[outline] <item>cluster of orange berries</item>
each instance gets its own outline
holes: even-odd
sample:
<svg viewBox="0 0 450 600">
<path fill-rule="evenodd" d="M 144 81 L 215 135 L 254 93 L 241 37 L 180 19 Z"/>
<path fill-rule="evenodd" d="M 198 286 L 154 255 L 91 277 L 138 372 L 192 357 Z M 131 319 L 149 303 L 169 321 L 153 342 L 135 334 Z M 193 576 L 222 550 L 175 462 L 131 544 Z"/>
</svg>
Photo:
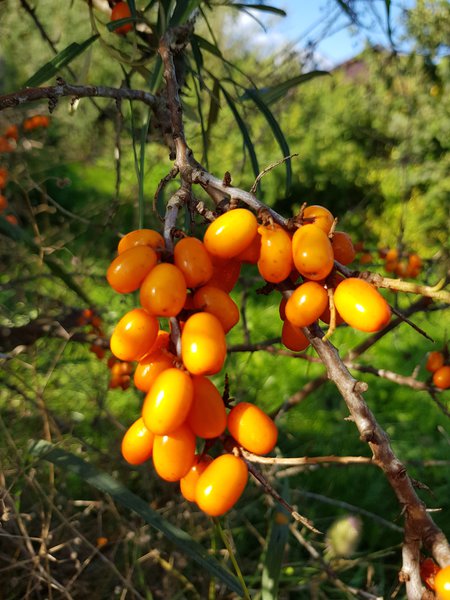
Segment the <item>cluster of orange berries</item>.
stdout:
<svg viewBox="0 0 450 600">
<path fill-rule="evenodd" d="M 400 277 L 415 278 L 420 274 L 422 266 L 422 260 L 418 254 L 407 252 L 400 252 L 396 249 L 379 249 L 379 255 L 384 261 L 384 268 L 389 273 L 393 273 Z"/>
<path fill-rule="evenodd" d="M 432 373 L 432 381 L 435 386 L 441 389 L 446 389 L 450 388 L 450 365 L 448 362 L 448 353 L 446 349 L 444 352 L 437 351 L 433 351 L 428 354 L 426 364 L 425 366 L 426 370 Z"/>
<path fill-rule="evenodd" d="M 181 492 L 187 500 L 196 502 L 201 509 L 209 515 L 218 516 L 229 510 L 239 498 L 248 482 L 248 468 L 243 459 L 231 453 L 225 453 L 214 459 L 205 452 L 196 455 L 196 439 L 203 438 L 207 449 L 228 430 L 236 442 L 251 452 L 265 454 L 272 450 L 277 440 L 277 427 L 261 409 L 247 402 L 240 402 L 228 412 L 223 397 L 208 376 L 220 373 L 226 357 L 226 334 L 239 320 L 239 310 L 229 294 L 239 275 L 239 268 L 231 266 L 231 258 L 248 244 L 241 242 L 238 250 L 233 250 L 235 235 L 228 228 L 225 237 L 214 235 L 215 221 L 206 232 L 204 242 L 186 235 L 175 244 L 173 253 L 166 250 L 164 239 L 157 231 L 146 229 L 130 232 L 119 241 L 117 256 L 108 267 L 107 279 L 112 288 L 121 294 L 139 290 L 141 308 L 136 308 L 125 314 L 114 329 L 110 342 L 112 354 L 121 361 L 137 361 L 134 377 L 135 387 L 146 393 L 141 415 L 129 428 L 122 441 L 122 454 L 129 463 L 137 465 L 152 457 L 155 470 L 166 481 L 180 481 Z M 159 327 L 161 318 L 169 319 L 171 333 Z M 252 213 L 244 211 L 256 220 Z"/>
<path fill-rule="evenodd" d="M 131 11 L 129 6 L 127 2 L 121 0 L 114 3 L 112 9 L 110 22 L 118 21 L 123 19 L 127 19 L 131 18 Z M 119 26 L 114 29 L 114 33 L 121 35 L 125 35 L 133 29 L 132 23 L 126 23 Z"/>
<path fill-rule="evenodd" d="M 439 600 L 450 600 L 450 565 L 441 569 L 431 558 L 426 558 L 420 562 L 420 574 L 422 579 L 428 588 L 436 593 Z"/>
</svg>

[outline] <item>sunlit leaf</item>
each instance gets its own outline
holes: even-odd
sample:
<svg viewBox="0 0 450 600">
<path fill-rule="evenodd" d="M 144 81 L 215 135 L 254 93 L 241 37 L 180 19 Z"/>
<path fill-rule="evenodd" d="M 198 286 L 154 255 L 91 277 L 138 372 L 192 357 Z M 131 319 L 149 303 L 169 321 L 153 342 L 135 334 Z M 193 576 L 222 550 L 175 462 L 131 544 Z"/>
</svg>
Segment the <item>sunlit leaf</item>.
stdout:
<svg viewBox="0 0 450 600">
<path fill-rule="evenodd" d="M 125 486 L 105 472 L 99 470 L 79 457 L 43 440 L 38 440 L 29 447 L 31 455 L 48 461 L 61 468 L 64 473 L 70 472 L 76 475 L 103 493 L 110 495 L 114 501 L 137 514 L 153 527 L 159 531 L 187 555 L 213 576 L 218 578 L 231 590 L 238 594 L 242 593 L 241 587 L 235 576 L 223 568 L 217 560 L 213 557 L 185 531 L 173 525 L 150 507 L 148 503 L 128 490 Z"/>
<path fill-rule="evenodd" d="M 250 9 L 273 13 L 284 17 L 288 14 L 282 9 L 267 5 L 258 3 L 256 4 L 232 3 L 230 6 L 240 9 Z"/>
<path fill-rule="evenodd" d="M 260 96 L 267 106 L 285 97 L 288 90 L 309 81 L 314 78 L 330 74 L 326 71 L 316 70 L 292 78 L 274 86 L 263 88 L 258 90 Z M 246 92 L 243 94 L 242 99 L 249 99 L 251 95 Z"/>
</svg>

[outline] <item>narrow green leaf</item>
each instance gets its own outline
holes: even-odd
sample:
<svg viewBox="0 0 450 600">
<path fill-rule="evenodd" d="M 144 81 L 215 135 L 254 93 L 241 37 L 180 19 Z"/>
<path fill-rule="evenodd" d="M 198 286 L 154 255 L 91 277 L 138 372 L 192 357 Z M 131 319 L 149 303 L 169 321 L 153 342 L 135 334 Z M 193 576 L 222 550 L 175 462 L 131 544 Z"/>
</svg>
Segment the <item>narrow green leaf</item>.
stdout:
<svg viewBox="0 0 450 600">
<path fill-rule="evenodd" d="M 290 516 L 286 510 L 279 505 L 274 508 L 272 521 L 270 529 L 270 535 L 266 549 L 263 564 L 261 587 L 262 587 L 261 600 L 277 600 L 279 580 L 287 541 L 289 534 L 289 528 Z M 288 490 L 283 493 L 283 497 L 288 497 Z"/>
<path fill-rule="evenodd" d="M 247 92 L 266 119 L 279 145 L 282 152 L 282 156 L 285 157 L 290 155 L 290 151 L 288 143 L 277 121 L 270 110 L 265 103 L 256 89 L 249 89 Z M 291 160 L 287 159 L 285 162 L 286 170 L 286 193 L 288 196 L 291 185 L 292 179 L 292 171 Z"/>
<path fill-rule="evenodd" d="M 44 65 L 32 76 L 25 82 L 25 87 L 35 87 L 44 83 L 56 75 L 65 67 L 70 64 L 73 60 L 84 52 L 92 43 L 98 39 L 99 35 L 97 34 L 81 43 L 72 43 L 59 53 L 50 61 Z"/>
<path fill-rule="evenodd" d="M 135 18 L 131 17 L 126 17 L 124 18 L 115 20 L 107 23 L 106 26 L 109 31 L 113 31 L 115 30 L 123 25 L 131 24 L 135 22 L 136 20 Z"/>
<path fill-rule="evenodd" d="M 192 40 L 196 40 L 195 41 L 201 49 L 202 48 L 207 51 L 220 58 L 223 58 L 222 54 L 219 48 L 201 36 L 195 34 L 192 36 Z"/>
<path fill-rule="evenodd" d="M 218 80 L 214 78 L 213 88 L 210 94 L 210 104 L 208 116 L 206 135 L 207 146 L 209 147 L 210 142 L 211 138 L 211 133 L 213 125 L 217 122 L 220 109 L 220 84 Z"/>
<path fill-rule="evenodd" d="M 196 64 L 199 77 L 201 77 L 201 73 L 203 66 L 203 56 L 202 54 L 199 46 L 197 40 L 193 39 L 191 39 L 191 46 L 194 59 Z"/>
<path fill-rule="evenodd" d="M 283 10 L 272 6 L 261 4 L 250 4 L 238 3 L 234 3 L 229 6 L 243 10 L 250 9 L 257 10 L 265 12 L 269 12 L 281 16 L 286 17 L 287 13 Z"/>
<path fill-rule="evenodd" d="M 213 576 L 218 578 L 234 592 L 241 595 L 243 590 L 234 575 L 222 567 L 214 557 L 208 555 L 207 551 L 184 531 L 173 525 L 150 508 L 147 502 L 131 492 L 124 486 L 108 474 L 97 469 L 79 457 L 43 440 L 38 440 L 30 445 L 30 453 L 36 457 L 53 463 L 64 471 L 73 473 L 100 491 L 109 495 L 119 504 L 137 514 L 153 527 L 162 533 L 185 553 Z"/>
<path fill-rule="evenodd" d="M 206 130 L 204 118 L 203 113 L 203 104 L 201 96 L 201 91 L 194 73 L 192 79 L 195 90 L 196 97 L 197 103 L 197 110 L 200 120 L 203 150 L 202 162 L 204 162 L 207 169 L 209 169 L 208 162 L 208 150 Z"/>
<path fill-rule="evenodd" d="M 285 97 L 288 90 L 294 87 L 302 84 L 314 78 L 326 75 L 330 75 L 328 71 L 315 70 L 289 79 L 274 86 L 263 88 L 258 90 L 260 96 L 267 106 Z M 245 100 L 250 98 L 250 93 L 249 95 L 246 90 L 241 99 Z"/>
<path fill-rule="evenodd" d="M 336 0 L 336 1 L 339 6 L 349 17 L 353 23 L 357 23 L 357 16 L 351 5 L 344 0 Z"/>
<path fill-rule="evenodd" d="M 236 107 L 235 102 L 223 86 L 219 84 L 222 92 L 240 130 L 243 138 L 244 144 L 247 149 L 249 153 L 252 166 L 255 177 L 259 175 L 260 171 L 254 147 L 247 127 L 244 121 L 238 111 Z"/>
<path fill-rule="evenodd" d="M 198 6 L 202 0 L 191 0 L 187 2 L 184 0 L 177 0 L 176 6 L 169 23 L 170 28 L 171 27 L 183 24 L 187 21 L 193 12 Z"/>
</svg>

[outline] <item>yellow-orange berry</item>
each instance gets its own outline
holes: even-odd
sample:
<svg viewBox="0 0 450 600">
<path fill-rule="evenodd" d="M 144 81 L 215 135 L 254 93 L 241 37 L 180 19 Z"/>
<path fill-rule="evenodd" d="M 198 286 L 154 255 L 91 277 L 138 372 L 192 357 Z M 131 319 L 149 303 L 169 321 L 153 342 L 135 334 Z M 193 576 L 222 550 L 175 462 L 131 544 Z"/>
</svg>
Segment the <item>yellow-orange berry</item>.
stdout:
<svg viewBox="0 0 450 600">
<path fill-rule="evenodd" d="M 156 435 L 153 444 L 153 462 L 156 471 L 161 478 L 168 481 L 178 481 L 187 474 L 194 462 L 195 458 L 195 435 L 185 423 L 176 430 L 170 434 L 164 435 Z"/>
<path fill-rule="evenodd" d="M 125 314 L 115 328 L 111 337 L 110 344 L 111 350 L 114 355 L 121 360 L 126 361 L 131 361 L 138 360 L 147 353 L 156 339 L 158 333 L 159 327 L 157 319 L 142 309 L 134 309 Z"/>
<path fill-rule="evenodd" d="M 111 16 L 111 22 L 118 21 L 122 19 L 131 18 L 131 12 L 130 8 L 126 2 L 120 1 L 115 4 L 112 9 Z M 131 23 L 126 23 L 114 29 L 114 33 L 121 35 L 125 35 L 134 28 Z"/>
<path fill-rule="evenodd" d="M 182 309 L 186 300 L 187 290 L 186 283 L 183 274 L 176 266 L 169 263 L 162 263 L 155 266 L 143 281 L 140 290 L 140 301 L 142 306 L 152 314 L 163 317 L 167 317 L 176 316 Z"/>
<path fill-rule="evenodd" d="M 350 264 L 355 258 L 355 250 L 351 239 L 349 235 L 345 232 L 339 231 L 335 231 L 331 240 L 335 260 L 339 262 L 344 265 Z"/>
<path fill-rule="evenodd" d="M 289 276 L 293 266 L 292 259 L 292 250 L 291 239 L 289 235 L 283 228 L 276 224 L 266 226 L 259 226 L 258 231 L 261 236 L 260 255 L 257 264 L 259 272 L 264 279 L 272 283 L 279 283 Z"/>
<path fill-rule="evenodd" d="M 154 250 L 147 246 L 137 246 L 127 250 L 120 254 L 113 260 L 108 268 L 106 277 L 111 287 L 116 291 L 120 293 L 128 293 L 137 290 L 149 272 L 154 268 L 157 263 L 157 256 Z"/>
<path fill-rule="evenodd" d="M 437 369 L 433 374 L 433 382 L 435 386 L 441 389 L 448 389 L 450 386 L 450 365 L 445 365 Z"/>
<path fill-rule="evenodd" d="M 229 295 L 223 290 L 217 287 L 208 284 L 198 289 L 193 296 L 193 303 L 195 308 L 214 315 L 218 318 L 222 325 L 225 332 L 226 333 L 239 322 L 240 315 L 239 308 Z"/>
<path fill-rule="evenodd" d="M 204 236 L 204 243 L 209 253 L 225 259 L 229 259 L 235 257 L 246 249 L 252 242 L 257 232 L 257 223 L 255 215 L 251 211 L 242 208 L 238 208 L 227 212 L 220 216 L 208 226 Z"/>
<path fill-rule="evenodd" d="M 436 575 L 434 581 L 435 589 L 439 600 L 450 600 L 450 564 L 440 570 Z"/>
<path fill-rule="evenodd" d="M 334 264 L 334 255 L 330 240 L 325 232 L 314 224 L 301 226 L 295 233 L 292 240 L 292 248 L 294 265 L 301 275 L 311 280 L 317 281 L 323 279 L 328 276 L 332 269 Z"/>
<path fill-rule="evenodd" d="M 199 478 L 195 490 L 195 499 L 200 509 L 209 515 L 214 516 L 219 516 L 231 509 L 241 496 L 245 488 L 248 478 L 248 470 L 246 464 L 242 459 L 231 454 L 224 454 L 215 459 L 210 465 L 208 465 Z"/>
<path fill-rule="evenodd" d="M 187 423 L 195 434 L 200 437 L 207 439 L 218 437 L 225 430 L 227 418 L 224 403 L 222 397 L 214 384 L 207 378 L 203 376 L 193 376 L 192 380 L 194 392 L 193 395 L 193 401 L 187 417 Z"/>
<path fill-rule="evenodd" d="M 427 371 L 432 372 L 432 373 L 444 365 L 444 356 L 442 352 L 436 351 L 431 351 L 428 355 L 426 365 L 425 367 Z"/>
<path fill-rule="evenodd" d="M 252 453 L 263 455 L 271 452 L 276 443 L 278 434 L 277 427 L 270 417 L 263 412 L 259 407 L 247 402 L 241 402 L 231 409 L 228 415 L 227 426 L 230 433 L 239 444 Z"/>
<path fill-rule="evenodd" d="M 181 352 L 182 360 L 187 370 L 194 375 L 211 375 L 219 372 L 223 366 L 226 356 L 226 347 L 225 334 L 222 326 L 219 320 L 213 315 L 205 312 L 201 312 L 193 315 L 188 318 L 184 326 L 181 336 Z"/>
<path fill-rule="evenodd" d="M 303 219 L 306 224 L 313 224 L 322 230 L 328 235 L 333 224 L 334 218 L 331 212 L 326 208 L 320 205 L 310 205 L 305 208 L 303 212 Z"/>
<path fill-rule="evenodd" d="M 305 350 L 309 345 L 309 341 L 303 333 L 300 328 L 294 326 L 286 319 L 283 324 L 282 330 L 282 334 L 281 339 L 283 344 L 289 349 L 294 352 L 299 352 Z"/>
<path fill-rule="evenodd" d="M 134 384 L 140 391 L 148 392 L 153 384 L 158 375 L 167 369 L 173 367 L 175 358 L 172 354 L 164 351 L 157 351 L 155 352 L 151 352 L 142 357 L 135 369 L 134 378 Z"/>
<path fill-rule="evenodd" d="M 212 461 L 212 458 L 208 455 L 196 457 L 194 463 L 188 473 L 180 481 L 180 489 L 181 493 L 185 499 L 191 502 L 195 502 L 195 490 L 200 476 Z"/>
<path fill-rule="evenodd" d="M 144 462 L 150 458 L 152 454 L 153 443 L 154 439 L 154 434 L 148 430 L 144 423 L 142 418 L 139 418 L 131 425 L 124 435 L 121 446 L 121 451 L 124 458 L 127 462 L 133 465 L 138 465 Z"/>
<path fill-rule="evenodd" d="M 180 240 L 176 245 L 174 251 L 174 263 L 180 270 L 183 274 L 186 282 L 187 287 L 194 288 L 206 284 L 212 276 L 213 272 L 213 267 L 211 259 L 205 246 L 201 241 L 193 237 L 187 237 Z"/>
<path fill-rule="evenodd" d="M 380 330 L 388 324 L 391 316 L 391 311 L 387 302 L 374 286 L 363 280 L 356 278 L 349 278 L 339 283 L 334 292 L 334 300 L 336 308 L 345 322 L 356 329 L 367 332 L 374 332 Z"/>
<path fill-rule="evenodd" d="M 328 296 L 327 292 L 322 285 L 314 281 L 309 281 L 301 285 L 293 292 L 286 305 L 285 310 L 286 318 L 294 325 L 298 327 L 304 327 L 310 325 L 320 317 L 325 310 L 328 304 Z"/>
<path fill-rule="evenodd" d="M 164 249 L 165 243 L 161 234 L 154 230 L 148 229 L 139 229 L 130 232 L 120 239 L 117 250 L 119 254 L 133 247 L 142 245 L 150 247 L 156 251 Z"/>
</svg>

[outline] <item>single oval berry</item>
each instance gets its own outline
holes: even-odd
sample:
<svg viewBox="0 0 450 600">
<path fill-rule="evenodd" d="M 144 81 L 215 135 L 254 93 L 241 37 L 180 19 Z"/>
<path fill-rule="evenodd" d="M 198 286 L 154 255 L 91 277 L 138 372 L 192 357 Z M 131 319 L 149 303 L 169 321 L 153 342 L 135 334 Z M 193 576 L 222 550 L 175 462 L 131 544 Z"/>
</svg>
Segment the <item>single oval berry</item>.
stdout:
<svg viewBox="0 0 450 600">
<path fill-rule="evenodd" d="M 334 256 L 332 247 L 329 239 L 326 233 L 321 229 L 311 224 L 300 227 L 295 233 L 292 240 L 292 248 L 294 265 L 301 275 L 311 280 L 317 281 L 323 279 L 329 275 L 334 265 Z"/>
<path fill-rule="evenodd" d="M 231 454 L 224 454 L 215 459 L 203 472 L 199 478 L 195 490 L 195 500 L 201 510 L 211 516 L 218 516 L 222 515 L 232 508 L 244 491 L 248 478 L 248 470 L 246 464 L 242 459 Z"/>
<path fill-rule="evenodd" d="M 334 218 L 331 212 L 326 208 L 320 205 L 310 205 L 305 208 L 303 212 L 303 219 L 306 224 L 313 224 L 322 230 L 328 235 L 333 224 Z"/>
<path fill-rule="evenodd" d="M 174 251 L 174 262 L 183 274 L 186 282 L 187 287 L 194 288 L 206 284 L 212 276 L 213 272 L 213 267 L 211 259 L 205 246 L 201 241 L 193 237 L 187 237 L 180 240 L 176 245 Z"/>
<path fill-rule="evenodd" d="M 188 473 L 180 481 L 180 489 L 181 493 L 185 499 L 191 502 L 195 502 L 195 490 L 200 476 L 213 460 L 208 454 L 200 457 L 196 457 L 194 463 Z"/>
<path fill-rule="evenodd" d="M 221 435 L 225 429 L 226 425 L 227 417 L 224 403 L 221 395 L 214 384 L 207 378 L 203 376 L 192 376 L 193 390 L 193 400 L 187 418 L 187 422 L 191 429 L 197 436 L 205 439 L 209 439 L 217 437 Z"/>
<path fill-rule="evenodd" d="M 450 365 L 445 365 L 436 370 L 433 374 L 433 382 L 435 386 L 441 389 L 448 389 L 450 386 Z"/>
<path fill-rule="evenodd" d="M 257 232 L 257 221 L 255 216 L 251 211 L 241 208 L 237 208 L 229 211 L 221 215 L 207 227 L 204 237 L 204 243 L 209 253 L 225 259 L 229 259 L 235 257 L 246 249 L 252 242 Z"/>
<path fill-rule="evenodd" d="M 169 263 L 162 263 L 155 266 L 142 283 L 140 291 L 140 301 L 142 306 L 152 314 L 163 317 L 169 317 L 176 316 L 183 308 L 186 298 L 187 292 L 186 283 L 183 274 L 176 266 Z"/>
<path fill-rule="evenodd" d="M 450 600 L 450 564 L 440 570 L 436 575 L 434 580 L 435 588 L 439 600 Z"/>
<path fill-rule="evenodd" d="M 222 325 L 226 334 L 238 323 L 240 316 L 239 308 L 229 295 L 223 290 L 217 287 L 212 286 L 208 284 L 198 289 L 193 296 L 193 303 L 195 308 L 214 315 L 218 318 Z"/>
<path fill-rule="evenodd" d="M 212 256 L 213 268 L 213 274 L 207 284 L 221 289 L 228 293 L 234 288 L 240 276 L 241 264 L 238 260 L 234 259 L 229 260 L 227 259 L 222 259 L 218 257 Z"/>
<path fill-rule="evenodd" d="M 139 418 L 131 425 L 124 435 L 121 446 L 121 451 L 124 458 L 129 464 L 136 465 L 141 464 L 150 458 L 152 454 L 154 435 L 145 425 L 142 418 Z"/>
<path fill-rule="evenodd" d="M 230 433 L 239 444 L 249 451 L 256 454 L 263 455 L 272 451 L 277 441 L 278 431 L 276 426 L 272 419 L 262 411 L 259 407 L 247 402 L 241 402 L 231 409 L 228 415 L 227 426 Z"/>
<path fill-rule="evenodd" d="M 159 374 L 173 366 L 176 359 L 175 356 L 170 353 L 159 350 L 161 351 L 151 352 L 142 357 L 136 367 L 134 375 L 134 385 L 140 390 L 144 392 L 148 392 Z"/>
<path fill-rule="evenodd" d="M 283 323 L 281 340 L 285 347 L 294 352 L 299 352 L 305 350 L 309 345 L 309 341 L 300 329 L 291 324 L 287 319 Z"/>
<path fill-rule="evenodd" d="M 225 334 L 222 326 L 219 320 L 213 315 L 205 312 L 201 312 L 193 315 L 188 318 L 184 326 L 181 336 L 181 352 L 182 360 L 187 370 L 194 375 L 211 375 L 219 372 L 223 366 L 226 356 L 226 347 Z"/>
<path fill-rule="evenodd" d="M 111 16 L 111 22 L 117 21 L 122 19 L 131 18 L 131 12 L 130 8 L 126 2 L 122 1 L 116 3 L 112 9 Z M 121 35 L 125 35 L 134 28 L 131 23 L 126 23 L 114 29 L 114 33 Z"/>
<path fill-rule="evenodd" d="M 150 349 L 157 337 L 159 326 L 157 319 L 142 309 L 133 309 L 124 315 L 117 324 L 110 339 L 110 347 L 113 354 L 121 360 L 129 362 L 141 359 Z"/>
<path fill-rule="evenodd" d="M 165 243 L 161 234 L 154 230 L 148 229 L 139 229 L 130 232 L 120 239 L 117 250 L 119 254 L 133 247 L 142 245 L 151 247 L 152 249 L 156 251 L 164 249 Z"/>
<path fill-rule="evenodd" d="M 313 281 L 309 281 L 299 286 L 291 295 L 286 304 L 285 311 L 286 318 L 294 325 L 298 327 L 304 327 L 310 325 L 320 317 L 325 310 L 328 304 L 328 296 L 327 292 L 322 285 Z"/>
<path fill-rule="evenodd" d="M 334 301 L 337 310 L 345 322 L 356 329 L 366 332 L 373 332 L 378 331 L 388 324 L 391 316 L 391 311 L 387 302 L 374 286 L 363 280 L 356 278 L 348 278 L 337 285 L 334 294 Z"/>
<path fill-rule="evenodd" d="M 168 481 L 178 481 L 187 474 L 194 462 L 195 458 L 195 435 L 185 423 L 176 430 L 170 434 L 164 435 L 156 435 L 153 444 L 153 463 L 156 471 L 161 478 Z"/>
<path fill-rule="evenodd" d="M 157 263 L 157 256 L 154 250 L 146 246 L 137 246 L 127 250 L 120 254 L 113 260 L 108 268 L 106 277 L 111 287 L 116 291 L 120 293 L 128 293 L 137 290 L 149 272 L 154 268 Z"/>
<path fill-rule="evenodd" d="M 349 235 L 345 232 L 339 231 L 335 231 L 331 240 L 332 247 L 334 254 L 334 258 L 343 265 L 347 265 L 351 263 L 355 258 L 356 253 L 351 239 Z"/>
<path fill-rule="evenodd" d="M 289 235 L 283 228 L 276 224 L 266 226 L 259 226 L 258 231 L 261 236 L 261 240 L 260 255 L 257 264 L 259 272 L 264 279 L 272 283 L 279 283 L 289 276 L 293 266 L 292 261 L 292 250 L 291 239 Z"/>
<path fill-rule="evenodd" d="M 176 368 L 169 368 L 160 373 L 156 378 L 145 399 L 142 410 L 142 417 L 147 428 L 154 433 L 160 435 L 169 434 L 175 430 L 184 423 L 191 407 L 194 391 L 192 380 L 189 374 Z"/>
<path fill-rule="evenodd" d="M 438 369 L 444 365 L 444 356 L 442 352 L 436 351 L 431 351 L 428 355 L 426 365 L 425 367 L 427 371 L 434 373 Z"/>
</svg>

